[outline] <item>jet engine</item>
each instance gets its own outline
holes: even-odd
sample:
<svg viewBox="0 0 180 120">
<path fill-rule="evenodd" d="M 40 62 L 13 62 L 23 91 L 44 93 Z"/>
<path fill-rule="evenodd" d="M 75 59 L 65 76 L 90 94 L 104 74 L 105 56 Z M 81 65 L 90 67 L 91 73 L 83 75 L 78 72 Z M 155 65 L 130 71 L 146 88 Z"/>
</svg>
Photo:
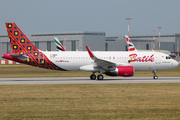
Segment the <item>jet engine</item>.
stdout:
<svg viewBox="0 0 180 120">
<path fill-rule="evenodd" d="M 134 70 L 133 66 L 117 66 L 115 70 L 107 72 L 104 74 L 111 76 L 118 76 L 129 77 L 133 76 L 134 72 Z"/>
</svg>

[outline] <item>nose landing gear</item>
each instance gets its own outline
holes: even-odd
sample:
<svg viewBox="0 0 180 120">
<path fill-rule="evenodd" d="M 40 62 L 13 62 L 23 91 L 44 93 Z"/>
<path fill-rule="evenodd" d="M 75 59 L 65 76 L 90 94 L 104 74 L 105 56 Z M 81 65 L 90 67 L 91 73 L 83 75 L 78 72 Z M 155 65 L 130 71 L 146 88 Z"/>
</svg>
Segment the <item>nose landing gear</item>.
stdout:
<svg viewBox="0 0 180 120">
<path fill-rule="evenodd" d="M 158 79 L 158 76 L 156 76 L 156 71 L 154 69 L 153 73 L 154 73 L 153 79 Z"/>
</svg>

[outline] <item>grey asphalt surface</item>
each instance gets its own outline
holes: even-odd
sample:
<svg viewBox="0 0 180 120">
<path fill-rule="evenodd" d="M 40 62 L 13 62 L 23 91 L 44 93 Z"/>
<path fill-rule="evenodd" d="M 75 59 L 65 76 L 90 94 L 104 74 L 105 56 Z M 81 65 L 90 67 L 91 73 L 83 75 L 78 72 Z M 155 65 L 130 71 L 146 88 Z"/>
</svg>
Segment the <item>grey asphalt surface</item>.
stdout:
<svg viewBox="0 0 180 120">
<path fill-rule="evenodd" d="M 180 77 L 160 77 L 156 80 L 155 80 L 151 77 L 105 77 L 104 80 L 90 80 L 89 77 L 53 77 L 49 78 L 45 77 L 47 78 L 0 78 L 0 85 L 6 85 L 23 84 L 114 84 L 119 83 L 117 84 L 126 83 L 180 83 Z"/>
</svg>

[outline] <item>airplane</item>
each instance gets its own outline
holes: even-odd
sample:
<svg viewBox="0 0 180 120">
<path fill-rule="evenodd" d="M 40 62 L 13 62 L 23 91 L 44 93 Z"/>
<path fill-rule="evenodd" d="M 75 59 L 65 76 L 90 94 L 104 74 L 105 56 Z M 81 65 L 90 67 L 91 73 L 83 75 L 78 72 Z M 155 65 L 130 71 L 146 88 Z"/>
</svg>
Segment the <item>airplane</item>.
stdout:
<svg viewBox="0 0 180 120">
<path fill-rule="evenodd" d="M 102 74 L 105 74 L 111 76 L 118 76 L 129 77 L 133 76 L 135 71 L 153 71 L 154 74 L 153 79 L 158 79 L 158 76 L 156 76 L 156 70 L 165 70 L 175 68 L 180 64 L 176 60 L 172 59 L 169 55 L 163 53 L 151 51 L 150 52 L 128 51 L 121 51 L 123 52 L 117 51 L 91 51 L 87 45 L 86 47 L 87 51 L 68 51 L 64 52 L 52 51 L 42 51 L 36 48 L 14 22 L 6 22 L 6 27 L 12 49 L 12 53 L 3 54 L 2 57 L 6 59 L 14 61 L 25 64 L 39 67 L 48 69 L 66 71 L 85 71 L 92 72 L 92 76 L 91 74 L 89 79 L 94 80 L 97 78 L 99 80 L 103 80 L 104 78 Z M 100 74 L 97 77 L 95 74 L 93 74 L 97 72 Z"/>
<path fill-rule="evenodd" d="M 152 51 L 150 50 L 137 50 L 134 45 L 130 39 L 126 34 L 125 36 L 126 40 L 128 45 L 129 45 L 129 47 L 128 51 Z M 171 58 L 176 59 L 176 55 L 175 54 L 170 52 L 171 51 L 164 50 L 159 51 L 161 52 L 167 54 L 171 57 Z M 158 50 L 152 50 L 157 52 L 158 52 Z"/>
<path fill-rule="evenodd" d="M 129 45 L 129 47 L 128 51 L 151 51 L 153 50 L 137 50 L 131 40 L 126 34 L 125 36 L 126 40 L 128 45 Z M 166 50 L 161 50 L 160 52 L 170 55 L 171 55 L 171 52 Z M 154 50 L 154 51 L 159 52 L 159 50 Z"/>
<path fill-rule="evenodd" d="M 54 37 L 54 40 L 56 45 L 57 51 L 66 51 L 57 37 Z"/>
<path fill-rule="evenodd" d="M 67 51 L 65 49 L 57 37 L 54 37 L 54 39 L 56 46 L 57 51 Z M 78 49 L 75 50 L 78 51 Z"/>
<path fill-rule="evenodd" d="M 125 36 L 128 46 L 128 51 L 138 51 L 135 47 L 131 40 L 130 39 L 126 34 Z"/>
</svg>

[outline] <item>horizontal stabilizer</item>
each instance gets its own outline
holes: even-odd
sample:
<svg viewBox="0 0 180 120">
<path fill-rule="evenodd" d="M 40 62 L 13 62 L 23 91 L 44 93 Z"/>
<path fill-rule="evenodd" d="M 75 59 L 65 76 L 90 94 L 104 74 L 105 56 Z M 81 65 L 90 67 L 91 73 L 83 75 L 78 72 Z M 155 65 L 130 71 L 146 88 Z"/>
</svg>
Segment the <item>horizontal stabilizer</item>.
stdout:
<svg viewBox="0 0 180 120">
<path fill-rule="evenodd" d="M 24 60 L 28 60 L 29 57 L 25 55 L 20 55 L 14 54 L 10 54 L 11 56 L 24 61 Z"/>
<path fill-rule="evenodd" d="M 3 56 L 2 57 L 6 59 L 13 60 L 14 59 L 18 59 L 24 61 L 29 59 L 29 57 L 25 55 L 21 55 L 13 53 L 6 53 L 8 54 L 3 54 Z"/>
</svg>

